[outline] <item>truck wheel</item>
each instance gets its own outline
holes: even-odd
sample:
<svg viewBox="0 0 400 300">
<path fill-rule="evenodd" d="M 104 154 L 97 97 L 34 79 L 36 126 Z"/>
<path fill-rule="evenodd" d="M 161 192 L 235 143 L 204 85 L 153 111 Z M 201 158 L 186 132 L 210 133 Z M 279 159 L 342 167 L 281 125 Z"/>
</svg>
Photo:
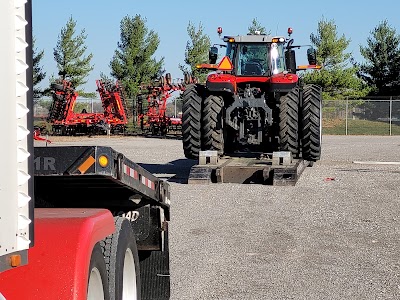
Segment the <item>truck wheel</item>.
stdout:
<svg viewBox="0 0 400 300">
<path fill-rule="evenodd" d="M 317 85 L 312 84 L 304 86 L 303 96 L 302 117 L 301 127 L 302 135 L 302 155 L 305 160 L 312 161 L 316 161 L 320 159 L 321 151 L 321 126 L 322 128 L 321 119 L 321 103 L 322 105 L 321 87 Z"/>
<path fill-rule="evenodd" d="M 223 101 L 222 97 L 213 95 L 211 95 L 205 99 L 203 108 L 202 119 L 202 142 L 204 150 L 217 150 L 219 155 L 223 155 L 224 151 L 223 123 L 223 114 L 222 116 Z"/>
<path fill-rule="evenodd" d="M 89 273 L 87 293 L 87 300 L 96 300 L 100 299 L 109 300 L 110 298 L 107 279 L 107 275 L 106 266 L 102 250 L 98 242 L 94 247 L 91 256 L 89 268 Z"/>
<path fill-rule="evenodd" d="M 182 117 L 182 134 L 183 146 L 185 157 L 190 159 L 194 159 L 198 158 L 201 147 L 201 108 L 202 104 L 201 89 L 201 85 L 192 84 L 188 85 L 182 97 L 183 98 Z"/>
<path fill-rule="evenodd" d="M 136 240 L 129 221 L 122 217 L 114 217 L 116 230 L 115 233 L 103 240 L 102 243 L 103 252 L 105 259 L 111 300 L 134 299 L 141 299 L 140 284 L 140 278 L 139 261 Z"/>
<path fill-rule="evenodd" d="M 280 109 L 279 116 L 280 120 L 279 125 L 280 151 L 290 151 L 293 156 L 298 155 L 299 149 L 299 136 L 298 132 L 299 120 L 299 115 L 298 111 L 299 103 L 299 88 L 295 86 L 289 93 L 284 96 L 280 98 Z"/>
</svg>

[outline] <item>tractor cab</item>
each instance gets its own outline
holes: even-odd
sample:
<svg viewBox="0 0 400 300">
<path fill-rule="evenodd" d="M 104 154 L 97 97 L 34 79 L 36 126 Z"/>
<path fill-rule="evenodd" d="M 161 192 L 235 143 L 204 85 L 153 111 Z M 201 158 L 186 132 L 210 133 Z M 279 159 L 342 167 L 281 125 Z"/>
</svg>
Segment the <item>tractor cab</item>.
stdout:
<svg viewBox="0 0 400 300">
<path fill-rule="evenodd" d="M 222 39 L 226 42 L 226 55 L 232 64 L 232 74 L 238 76 L 262 77 L 280 73 L 286 70 L 285 59 L 285 38 L 281 37 L 273 37 L 265 35 L 248 35 L 244 36 L 236 36 L 234 37 L 226 36 Z M 218 53 L 218 48 L 214 46 L 210 50 L 210 64 L 215 63 Z"/>
<path fill-rule="evenodd" d="M 263 36 L 239 36 L 235 38 L 227 38 L 227 47 L 226 56 L 228 56 L 232 62 L 233 67 L 233 71 L 236 76 L 250 76 L 254 77 L 263 76 L 271 76 L 271 74 L 277 74 L 283 72 L 285 68 L 284 43 L 285 39 L 283 37 L 281 43 L 272 42 L 272 38 L 268 36 Z M 279 40 L 277 37 L 273 40 Z"/>
<path fill-rule="evenodd" d="M 235 76 L 266 77 L 282 73 L 295 73 L 299 70 L 310 69 L 319 69 L 316 60 L 316 50 L 311 46 L 307 49 L 307 55 L 308 65 L 302 66 L 296 66 L 296 60 L 294 48 L 299 48 L 304 46 L 297 45 L 293 46 L 293 39 L 287 39 L 281 36 L 276 37 L 267 35 L 262 35 L 257 33 L 243 36 L 224 36 L 223 40 L 227 45 L 218 45 L 221 47 L 226 47 L 226 56 L 229 60 L 231 67 L 230 73 Z M 220 69 L 215 65 L 218 57 L 218 47 L 215 45 L 210 48 L 209 55 L 209 65 L 203 65 L 206 67 Z M 288 33 L 290 38 L 293 29 L 289 28 Z M 226 71 L 226 69 L 221 70 Z"/>
</svg>

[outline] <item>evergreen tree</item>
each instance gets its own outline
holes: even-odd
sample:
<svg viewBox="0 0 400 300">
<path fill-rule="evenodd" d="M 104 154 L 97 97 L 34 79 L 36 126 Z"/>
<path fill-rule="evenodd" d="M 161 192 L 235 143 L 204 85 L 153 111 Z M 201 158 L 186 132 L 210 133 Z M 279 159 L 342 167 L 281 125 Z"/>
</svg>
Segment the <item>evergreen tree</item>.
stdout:
<svg viewBox="0 0 400 300">
<path fill-rule="evenodd" d="M 34 37 L 32 41 L 33 57 L 33 96 L 35 100 L 35 101 L 39 98 L 44 94 L 44 91 L 38 86 L 41 81 L 46 77 L 46 73 L 43 71 L 43 67 L 40 64 L 41 61 L 44 55 L 44 50 L 38 51 L 38 50 L 35 46 L 36 40 Z"/>
<path fill-rule="evenodd" d="M 360 65 L 359 76 L 375 88 L 375 95 L 400 95 L 400 84 L 399 80 L 400 72 L 400 37 L 396 32 L 396 30 L 389 25 L 387 19 L 375 27 L 367 41 L 367 46 L 360 46 L 360 51 L 366 62 Z"/>
<path fill-rule="evenodd" d="M 255 34 L 257 30 L 258 32 L 259 30 L 260 34 L 270 34 L 270 30 L 268 33 L 265 27 L 261 25 L 261 23 L 256 19 L 258 18 L 253 18 L 253 19 L 250 26 L 248 28 L 248 33 L 251 34 Z"/>
<path fill-rule="evenodd" d="M 311 43 L 317 49 L 317 64 L 322 65 L 322 69 L 317 71 L 314 70 L 306 73 L 303 78 L 305 83 L 314 83 L 320 85 L 323 90 L 323 99 L 342 99 L 346 97 L 350 97 L 357 98 L 365 96 L 370 90 L 366 85 L 364 81 L 357 77 L 358 68 L 350 64 L 351 54 L 345 52 L 350 42 L 344 35 L 338 38 L 337 27 L 333 20 L 328 21 L 323 19 L 318 22 L 317 34 L 312 33 L 310 36 Z"/>
<path fill-rule="evenodd" d="M 93 65 L 90 64 L 93 57 L 92 53 L 85 55 L 87 48 L 85 41 L 87 37 L 84 28 L 79 35 L 75 34 L 76 23 L 71 16 L 68 21 L 65 27 L 62 28 L 55 48 L 54 49 L 54 58 L 57 64 L 59 74 L 63 80 L 68 77 L 74 87 L 82 97 L 94 97 L 95 93 L 86 93 L 82 90 L 79 90 L 78 87 L 84 85 L 87 81 L 87 77 L 93 69 Z"/>
<path fill-rule="evenodd" d="M 126 16 L 120 21 L 120 41 L 119 41 L 113 57 L 110 63 L 111 75 L 121 82 L 128 98 L 133 99 L 139 94 L 140 84 L 149 83 L 154 80 L 159 78 L 163 73 L 164 58 L 157 60 L 154 56 L 160 42 L 158 34 L 146 27 L 146 20 L 139 15 L 134 17 Z M 130 103 L 131 109 L 133 104 L 131 100 Z"/>
<path fill-rule="evenodd" d="M 200 83 L 204 81 L 209 70 L 197 69 L 195 65 L 203 63 L 208 63 L 208 52 L 210 48 L 211 42 L 209 36 L 204 33 L 204 29 L 201 23 L 199 25 L 197 29 L 190 21 L 187 27 L 187 32 L 189 36 L 190 41 L 187 41 L 185 53 L 185 65 L 179 65 L 180 70 L 184 73 L 191 74 L 192 77 L 197 78 Z"/>
</svg>

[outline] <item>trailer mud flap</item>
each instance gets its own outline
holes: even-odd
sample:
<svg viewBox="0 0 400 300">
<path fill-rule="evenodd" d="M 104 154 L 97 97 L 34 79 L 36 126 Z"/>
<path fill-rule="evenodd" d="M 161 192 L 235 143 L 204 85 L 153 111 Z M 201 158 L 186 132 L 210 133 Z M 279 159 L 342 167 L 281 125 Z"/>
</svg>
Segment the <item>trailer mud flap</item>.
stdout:
<svg viewBox="0 0 400 300">
<path fill-rule="evenodd" d="M 150 205 L 146 205 L 137 209 L 136 211 L 139 212 L 139 217 L 135 220 L 131 220 L 131 224 L 136 237 L 136 239 L 138 250 L 162 250 L 165 243 L 164 237 L 166 232 L 167 232 L 168 228 L 164 223 L 161 217 L 162 212 L 159 207 L 151 207 Z"/>
<path fill-rule="evenodd" d="M 168 232 L 165 235 L 165 251 L 139 251 L 139 252 L 141 283 L 141 290 L 142 300 L 166 300 L 170 299 L 170 278 L 169 255 L 169 247 Z"/>
</svg>

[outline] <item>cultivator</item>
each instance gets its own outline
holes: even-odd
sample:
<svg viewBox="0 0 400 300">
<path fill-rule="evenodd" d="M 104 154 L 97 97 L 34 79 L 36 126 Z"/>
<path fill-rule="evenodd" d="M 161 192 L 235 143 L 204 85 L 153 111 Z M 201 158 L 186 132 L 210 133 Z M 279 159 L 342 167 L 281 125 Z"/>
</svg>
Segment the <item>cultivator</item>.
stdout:
<svg viewBox="0 0 400 300">
<path fill-rule="evenodd" d="M 118 84 L 118 80 L 115 84 L 110 81 L 96 80 L 97 90 L 99 93 L 102 102 L 102 106 L 104 110 L 104 116 L 106 123 L 111 125 L 111 132 L 123 132 L 126 124 L 128 123 L 127 115 L 128 117 L 126 101 L 123 95 L 124 95 L 122 87 Z"/>
<path fill-rule="evenodd" d="M 141 86 L 141 92 L 137 99 L 137 104 L 138 124 L 143 132 L 149 132 L 153 135 L 164 135 L 171 131 L 181 131 L 182 122 L 181 118 L 177 116 L 176 111 L 174 117 L 168 117 L 166 111 L 167 105 L 167 101 L 173 92 L 178 91 L 183 92 L 186 86 L 181 82 L 172 82 L 171 74 L 167 73 L 165 77 L 161 77 L 158 85 L 145 85 Z"/>
<path fill-rule="evenodd" d="M 98 80 L 96 82 L 101 99 L 104 113 L 87 113 L 84 108 L 81 113 L 74 112 L 74 109 L 78 95 L 69 81 L 63 79 L 62 83 L 53 83 L 51 87 L 53 91 L 53 101 L 49 111 L 47 121 L 52 123 L 52 128 L 53 134 L 58 135 L 93 134 L 103 134 L 108 132 L 112 133 L 117 132 L 122 132 L 127 122 L 126 106 L 121 87 L 117 83 L 105 82 Z"/>
</svg>

